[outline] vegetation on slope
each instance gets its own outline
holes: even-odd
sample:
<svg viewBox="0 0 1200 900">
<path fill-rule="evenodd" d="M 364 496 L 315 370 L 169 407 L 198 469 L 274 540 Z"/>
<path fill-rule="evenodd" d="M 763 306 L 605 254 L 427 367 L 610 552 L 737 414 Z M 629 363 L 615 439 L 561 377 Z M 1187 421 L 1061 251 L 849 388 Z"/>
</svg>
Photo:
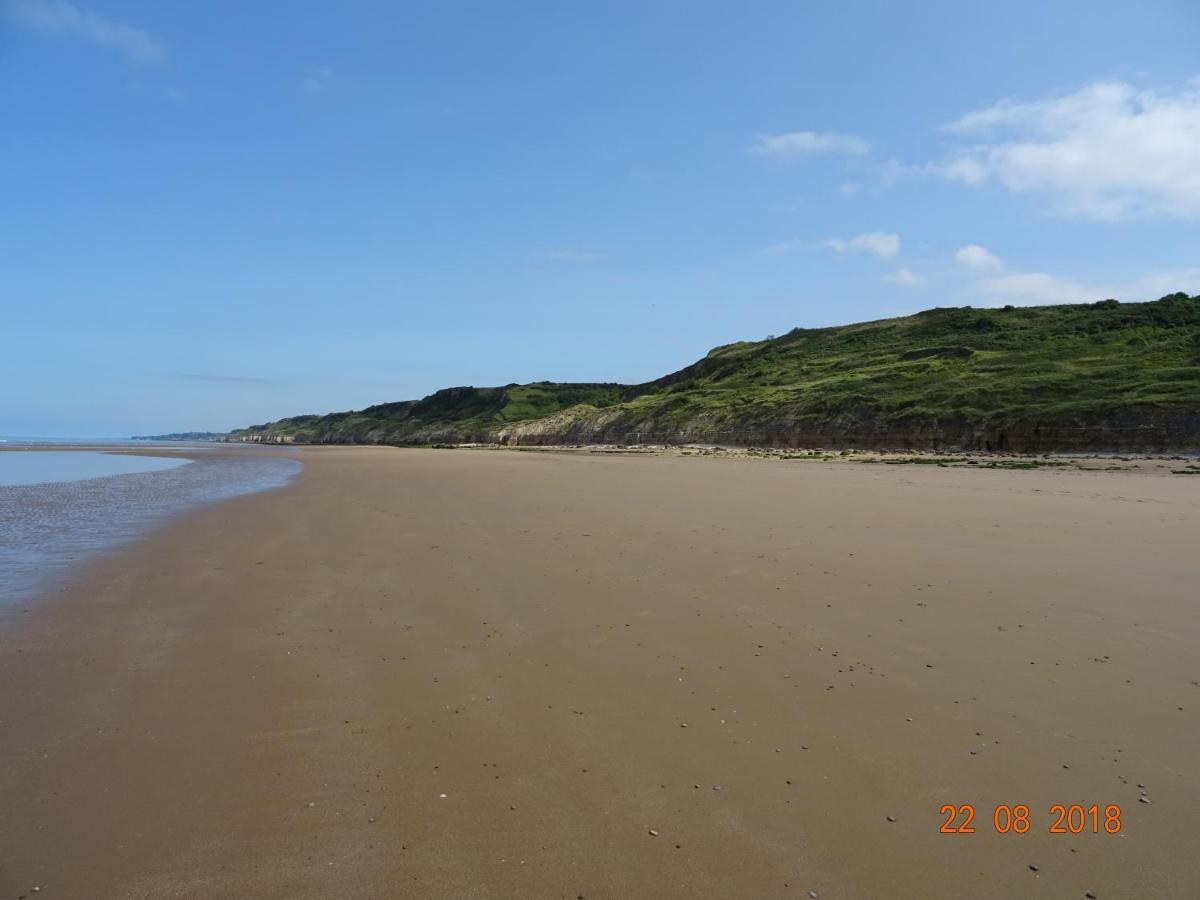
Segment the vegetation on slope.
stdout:
<svg viewBox="0 0 1200 900">
<path fill-rule="evenodd" d="M 493 388 L 451 388 L 414 402 L 385 404 L 357 412 L 297 417 L 232 433 L 238 439 L 411 443 L 434 439 L 493 440 L 514 434 L 535 442 L 575 439 L 617 439 L 628 432 L 696 439 L 724 433 L 731 443 L 745 442 L 737 435 L 769 434 L 775 442 L 803 441 L 804 434 L 835 441 L 871 434 L 886 444 L 923 429 L 930 444 L 963 442 L 961 434 L 1049 428 L 1075 430 L 1138 428 L 1165 416 L 1191 430 L 1192 443 L 1200 442 L 1200 298 L 1176 293 L 1150 303 L 1123 304 L 1113 300 L 1084 305 L 992 309 L 938 308 L 906 317 L 821 329 L 797 329 L 780 337 L 721 346 L 684 370 L 643 385 L 541 383 Z"/>
<path fill-rule="evenodd" d="M 529 384 L 487 388 L 457 387 L 444 389 L 420 400 L 381 404 L 358 411 L 298 416 L 233 432 L 232 438 L 249 438 L 260 435 L 303 442 L 358 443 L 362 442 L 401 443 L 443 438 L 486 440 L 495 429 L 508 423 L 539 419 L 569 407 L 586 404 L 599 408 L 619 402 L 629 389 L 621 385 L 537 382 Z"/>
</svg>

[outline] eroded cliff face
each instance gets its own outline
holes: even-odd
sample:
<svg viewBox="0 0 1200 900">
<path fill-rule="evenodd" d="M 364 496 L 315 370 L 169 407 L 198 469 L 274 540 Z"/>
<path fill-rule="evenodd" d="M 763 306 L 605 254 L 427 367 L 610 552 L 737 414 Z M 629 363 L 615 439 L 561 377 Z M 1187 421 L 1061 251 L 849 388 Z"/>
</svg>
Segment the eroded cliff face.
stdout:
<svg viewBox="0 0 1200 900">
<path fill-rule="evenodd" d="M 232 436 L 225 439 L 230 442 L 256 443 L 271 444 L 287 444 L 296 443 L 294 437 L 290 435 L 273 434 L 264 432 L 255 434 Z"/>
<path fill-rule="evenodd" d="M 701 443 L 737 446 L 897 450 L 972 450 L 1023 453 L 1083 451 L 1149 452 L 1200 449 L 1200 410 L 1189 412 L 1131 408 L 1100 421 L 1034 421 L 1016 420 L 982 424 L 967 421 L 887 420 L 866 408 L 820 421 L 804 420 L 694 419 L 669 429 L 652 420 L 630 422 L 621 417 L 599 412 L 568 419 L 565 415 L 511 426 L 496 434 L 499 444 L 614 443 Z"/>
<path fill-rule="evenodd" d="M 1059 420 L 1011 420 L 981 424 L 962 419 L 932 421 L 887 419 L 866 408 L 836 414 L 825 420 L 758 420 L 752 417 L 707 416 L 669 425 L 651 418 L 630 417 L 628 409 L 600 409 L 582 405 L 539 419 L 479 432 L 464 432 L 452 428 L 382 429 L 353 437 L 336 432 L 317 433 L 307 443 L 376 443 L 383 444 L 492 443 L 514 446 L 524 445 L 697 443 L 736 446 L 892 450 L 971 450 L 1022 453 L 1061 452 L 1151 452 L 1200 449 L 1200 412 L 1131 407 L 1099 421 Z M 293 437 L 266 432 L 242 438 L 263 443 L 293 443 Z"/>
</svg>

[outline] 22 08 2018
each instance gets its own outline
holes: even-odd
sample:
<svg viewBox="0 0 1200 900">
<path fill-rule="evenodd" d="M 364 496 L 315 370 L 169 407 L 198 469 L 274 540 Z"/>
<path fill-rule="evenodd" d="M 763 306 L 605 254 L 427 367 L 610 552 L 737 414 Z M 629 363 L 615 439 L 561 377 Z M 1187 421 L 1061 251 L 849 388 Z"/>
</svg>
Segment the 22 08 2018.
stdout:
<svg viewBox="0 0 1200 900">
<path fill-rule="evenodd" d="M 1122 827 L 1120 806 L 1113 804 L 1106 805 L 1054 804 L 1049 807 L 1046 830 L 1051 834 L 1118 833 Z M 994 807 L 991 825 L 997 833 L 1006 834 L 1010 833 L 1023 834 L 1029 832 L 1034 825 L 1029 806 L 1024 804 L 1011 805 L 1001 804 Z M 943 804 L 938 812 L 946 818 L 939 830 L 943 834 L 971 834 L 976 832 L 976 810 L 973 804 Z"/>
</svg>

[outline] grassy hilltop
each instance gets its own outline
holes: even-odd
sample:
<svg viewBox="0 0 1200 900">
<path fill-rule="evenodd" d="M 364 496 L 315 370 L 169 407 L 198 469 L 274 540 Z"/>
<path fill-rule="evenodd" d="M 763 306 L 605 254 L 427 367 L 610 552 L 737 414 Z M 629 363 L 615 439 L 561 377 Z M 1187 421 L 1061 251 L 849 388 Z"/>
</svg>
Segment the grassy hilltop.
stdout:
<svg viewBox="0 0 1200 900">
<path fill-rule="evenodd" d="M 1150 303 L 1099 302 L 1094 304 L 994 309 L 937 308 L 906 317 L 821 329 L 797 329 L 777 338 L 723 345 L 683 370 L 641 385 L 540 383 L 487 388 L 452 387 L 420 400 L 384 404 L 353 412 L 293 417 L 232 432 L 232 440 L 364 443 L 492 442 L 543 444 L 570 442 L 700 441 L 806 446 L 891 447 L 950 447 L 1023 450 L 1200 448 L 1200 297 L 1175 294 Z"/>
</svg>

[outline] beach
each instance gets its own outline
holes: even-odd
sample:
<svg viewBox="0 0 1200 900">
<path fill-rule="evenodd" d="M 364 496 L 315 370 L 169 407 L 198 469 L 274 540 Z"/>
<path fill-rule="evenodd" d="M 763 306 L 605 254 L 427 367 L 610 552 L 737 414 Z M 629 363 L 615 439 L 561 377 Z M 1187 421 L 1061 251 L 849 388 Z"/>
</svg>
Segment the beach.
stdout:
<svg viewBox="0 0 1200 900">
<path fill-rule="evenodd" d="M 14 613 L 0 640 L 0 897 L 288 897 L 557 898 L 1194 897 L 1200 894 L 1200 614 L 1200 479 L 1157 471 L 989 470 L 811 460 L 310 446 L 285 451 L 305 465 L 289 487 L 221 502 L 180 518 L 82 570 L 63 587 Z M 1099 809 L 1079 833 L 1051 833 L 1057 804 Z M 944 833 L 944 807 L 969 805 L 975 833 Z M 997 807 L 1028 806 L 1030 829 L 999 832 Z M 1109 805 L 1119 805 L 1119 831 L 1105 830 Z"/>
</svg>

